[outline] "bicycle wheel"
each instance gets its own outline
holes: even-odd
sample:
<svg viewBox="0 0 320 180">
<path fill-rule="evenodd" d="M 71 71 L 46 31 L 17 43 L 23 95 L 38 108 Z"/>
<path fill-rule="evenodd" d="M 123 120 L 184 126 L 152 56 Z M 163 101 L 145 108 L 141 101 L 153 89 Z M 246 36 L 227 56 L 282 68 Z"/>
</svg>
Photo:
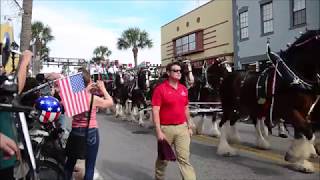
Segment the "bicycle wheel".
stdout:
<svg viewBox="0 0 320 180">
<path fill-rule="evenodd" d="M 63 169 L 60 168 L 59 165 L 56 164 L 52 162 L 45 160 L 39 160 L 37 166 L 38 164 L 38 176 L 40 180 L 63 180 L 64 178 L 64 173 Z"/>
</svg>

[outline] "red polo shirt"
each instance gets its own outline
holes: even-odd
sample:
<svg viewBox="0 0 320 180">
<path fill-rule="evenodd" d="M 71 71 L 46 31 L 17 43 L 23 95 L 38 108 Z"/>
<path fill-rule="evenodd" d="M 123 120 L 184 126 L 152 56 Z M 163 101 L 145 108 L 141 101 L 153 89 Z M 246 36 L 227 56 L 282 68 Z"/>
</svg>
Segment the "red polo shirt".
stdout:
<svg viewBox="0 0 320 180">
<path fill-rule="evenodd" d="M 165 81 L 156 87 L 153 93 L 152 98 L 152 106 L 160 106 L 160 124 L 163 125 L 184 124 L 182 123 L 186 122 L 185 108 L 188 104 L 188 91 L 186 87 L 179 83 L 177 89 L 173 88 L 169 83 L 167 79 Z"/>
</svg>

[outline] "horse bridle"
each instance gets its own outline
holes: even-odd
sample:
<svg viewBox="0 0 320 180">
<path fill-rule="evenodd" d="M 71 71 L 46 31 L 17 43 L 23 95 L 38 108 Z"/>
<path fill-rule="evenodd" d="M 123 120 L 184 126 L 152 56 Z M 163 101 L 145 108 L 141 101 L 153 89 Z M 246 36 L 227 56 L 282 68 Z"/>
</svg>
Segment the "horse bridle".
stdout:
<svg viewBox="0 0 320 180">
<path fill-rule="evenodd" d="M 207 66 L 207 62 L 205 61 L 202 66 L 202 73 L 204 73 L 204 76 L 205 84 L 204 88 L 208 88 L 210 90 L 214 90 L 214 89 L 208 82 L 208 70 L 209 66 Z"/>
<path fill-rule="evenodd" d="M 309 83 L 305 81 L 297 75 L 296 74 L 285 62 L 279 55 L 271 51 L 269 44 L 268 42 L 267 45 L 267 55 L 270 61 L 277 67 L 281 66 L 282 67 L 286 70 L 290 77 L 291 75 L 292 79 L 293 80 L 289 80 L 292 81 L 288 83 L 291 85 L 298 85 L 303 88 L 301 89 L 306 89 L 311 90 L 313 86 Z M 279 68 L 276 68 L 277 73 L 282 77 L 283 76 L 281 72 L 280 73 Z M 276 62 L 273 61 L 274 57 L 276 60 Z"/>
</svg>

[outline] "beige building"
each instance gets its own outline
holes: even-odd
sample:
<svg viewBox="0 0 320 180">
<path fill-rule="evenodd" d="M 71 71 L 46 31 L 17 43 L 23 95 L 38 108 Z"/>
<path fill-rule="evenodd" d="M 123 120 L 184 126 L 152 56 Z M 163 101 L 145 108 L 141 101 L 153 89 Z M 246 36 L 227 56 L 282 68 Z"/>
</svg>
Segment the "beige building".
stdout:
<svg viewBox="0 0 320 180">
<path fill-rule="evenodd" d="M 2 44 L 4 39 L 9 42 L 7 42 L 10 46 L 13 41 L 14 41 L 13 28 L 8 22 L 1 24 L 0 25 L 0 32 L 1 48 L 2 48 L 6 45 Z M 7 63 L 5 67 L 6 72 L 9 73 L 11 72 L 13 68 L 12 59 L 11 53 L 10 52 L 10 56 Z M 15 70 L 18 66 L 19 60 L 19 55 L 16 55 L 14 59 L 14 64 Z M 0 63 L 2 67 L 2 51 L 0 54 Z"/>
<path fill-rule="evenodd" d="M 192 64 L 196 67 L 202 66 L 203 62 L 205 61 L 209 64 L 213 63 L 216 58 L 223 57 L 230 61 L 233 61 L 233 31 L 232 8 L 232 0 L 213 0 L 189 12 L 166 24 L 161 27 L 161 65 L 164 66 L 178 58 L 188 59 L 192 61 Z"/>
</svg>

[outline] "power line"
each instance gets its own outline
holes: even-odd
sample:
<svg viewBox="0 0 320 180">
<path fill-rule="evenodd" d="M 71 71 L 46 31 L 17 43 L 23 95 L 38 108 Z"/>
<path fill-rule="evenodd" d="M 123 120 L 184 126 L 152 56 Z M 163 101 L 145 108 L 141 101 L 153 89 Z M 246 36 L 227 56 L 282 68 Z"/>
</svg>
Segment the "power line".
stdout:
<svg viewBox="0 0 320 180">
<path fill-rule="evenodd" d="M 23 9 L 20 5 L 18 0 L 1 0 L 1 18 L 4 18 L 5 21 L 12 20 L 21 17 L 22 13 L 23 13 Z"/>
<path fill-rule="evenodd" d="M 23 12 L 23 9 L 20 5 L 17 0 L 12 0 L 16 5 L 16 7 L 17 5 L 21 12 L 22 10 Z"/>
</svg>

